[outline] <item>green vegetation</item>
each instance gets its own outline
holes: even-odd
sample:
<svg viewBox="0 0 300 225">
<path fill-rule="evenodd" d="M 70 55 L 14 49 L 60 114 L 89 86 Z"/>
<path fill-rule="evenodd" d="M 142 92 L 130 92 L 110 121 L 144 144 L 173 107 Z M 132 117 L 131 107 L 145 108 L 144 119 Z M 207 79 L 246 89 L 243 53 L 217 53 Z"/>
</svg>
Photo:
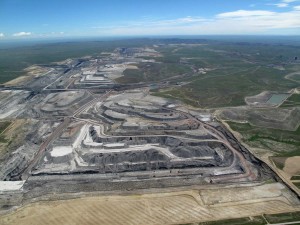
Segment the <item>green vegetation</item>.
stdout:
<svg viewBox="0 0 300 225">
<path fill-rule="evenodd" d="M 292 180 L 300 180 L 300 175 L 294 175 L 296 176 L 292 176 L 291 179 Z"/>
<path fill-rule="evenodd" d="M 176 76 L 188 73 L 192 72 L 191 71 L 190 67 L 184 65 L 172 63 L 154 63 L 156 64 L 150 63 L 142 63 L 138 64 L 138 69 L 128 69 L 124 71 L 124 77 L 119 77 L 116 81 L 120 83 L 134 83 L 156 81 L 160 81 L 167 78 Z"/>
<path fill-rule="evenodd" d="M 291 74 L 289 77 L 290 80 L 293 80 L 299 83 L 300 83 L 300 75 L 299 70 L 300 72 L 300 66 L 299 64 L 295 64 L 294 67 L 294 71 L 296 71 L 296 73 Z"/>
<path fill-rule="evenodd" d="M 287 73 L 297 68 L 291 66 L 287 66 L 287 71 L 278 70 L 275 65 L 285 62 L 300 50 L 294 50 L 287 46 L 274 46 L 227 44 L 220 44 L 189 47 L 187 46 L 181 46 L 158 49 L 163 55 L 160 61 L 165 62 L 177 62 L 183 61 L 194 68 L 207 68 L 212 69 L 205 74 L 201 74 L 195 73 L 193 77 L 189 77 L 182 81 L 190 82 L 184 86 L 164 89 L 153 94 L 157 96 L 172 98 L 181 100 L 186 103 L 198 107 L 206 108 L 245 105 L 244 97 L 257 94 L 265 90 L 274 91 L 280 91 L 284 92 L 299 85 L 295 82 L 283 78 Z"/>
<path fill-rule="evenodd" d="M 6 138 L 5 140 L 5 137 L 2 135 L 0 135 L 0 143 L 7 143 L 8 142 Z"/>
<path fill-rule="evenodd" d="M 273 161 L 277 168 L 280 168 L 278 169 L 283 170 L 285 165 L 285 160 L 288 158 L 284 157 L 271 157 L 272 162 Z"/>
<path fill-rule="evenodd" d="M 291 151 L 285 152 L 278 150 L 277 152 L 277 156 L 287 157 L 296 156 L 300 156 L 300 127 L 295 131 L 283 131 L 285 130 L 266 128 L 253 126 L 248 123 L 244 123 L 228 122 L 229 126 L 234 130 L 242 134 L 244 141 L 253 146 L 255 146 L 255 141 L 257 144 L 257 142 L 263 145 L 266 140 L 270 140 L 278 143 L 282 143 L 293 146 L 295 150 Z M 272 149 L 270 150 L 276 151 L 276 149 Z M 264 147 L 268 148 L 268 146 Z"/>
<path fill-rule="evenodd" d="M 290 180 L 291 180 L 296 187 L 300 189 L 300 175 L 295 175 L 293 176 L 292 176 Z"/>
<path fill-rule="evenodd" d="M 245 104 L 244 99 L 247 96 L 256 94 L 266 89 L 273 90 L 280 90 L 282 91 L 294 87 L 294 85 L 289 81 L 279 78 L 282 77 L 282 72 L 269 68 L 252 68 L 244 71 L 240 71 L 232 74 L 227 74 L 221 70 L 221 69 L 209 72 L 209 75 L 195 78 L 188 84 L 178 89 L 173 89 L 154 94 L 156 95 L 165 97 L 167 96 L 171 96 L 178 99 L 182 99 L 183 101 L 196 107 L 209 108 L 213 107 L 236 106 Z M 265 77 L 262 80 L 261 77 Z M 225 75 L 220 75 L 222 73 Z"/>
<path fill-rule="evenodd" d="M 289 213 L 273 214 L 264 215 L 268 222 L 271 223 L 276 223 L 287 222 L 300 221 L 300 212 L 291 212 Z"/>
<path fill-rule="evenodd" d="M 150 43 L 151 45 L 151 41 L 144 39 L 138 39 L 134 40 L 105 41 L 89 41 L 67 42 L 63 43 L 41 44 L 37 44 L 33 46 L 19 47 L 16 48 L 0 49 L 0 84 L 16 78 L 22 75 L 26 75 L 23 69 L 34 64 L 48 64 L 54 62 L 61 61 L 70 58 L 83 57 L 89 55 L 99 55 L 101 52 L 112 51 L 117 48 L 125 46 L 128 47 L 139 47 L 144 46 Z"/>
<path fill-rule="evenodd" d="M 262 225 L 266 224 L 265 220 L 260 216 L 255 217 L 250 218 L 248 217 L 244 218 L 232 219 L 217 221 L 207 222 L 203 223 L 199 223 L 199 225 Z"/>
<path fill-rule="evenodd" d="M 262 216 L 249 217 L 233 219 L 214 221 L 198 223 L 193 223 L 193 225 L 244 225 L 264 225 L 268 223 L 280 223 L 289 222 L 300 221 L 300 212 L 289 212 L 291 213 L 271 214 L 265 214 Z"/>
<path fill-rule="evenodd" d="M 78 57 L 86 55 L 98 53 L 100 51 L 105 48 L 97 43 L 86 43 L 81 46 L 77 43 L 63 43 L 59 44 L 40 45 L 9 49 L 0 49 L 0 59 L 1 63 L 0 70 L 0 83 L 3 83 L 25 74 L 23 69 L 34 64 L 38 64 L 49 63 L 64 60 L 71 57 Z"/>
<path fill-rule="evenodd" d="M 144 75 L 141 70 L 137 69 L 127 69 L 123 72 L 124 76 L 116 79 L 117 82 L 120 83 L 126 84 L 133 83 L 138 83 L 143 81 L 144 79 Z"/>
<path fill-rule="evenodd" d="M 284 102 L 280 107 L 291 107 L 300 106 L 300 94 L 294 94 L 292 95 L 285 101 Z"/>
<path fill-rule="evenodd" d="M 0 134 L 12 123 L 8 121 L 2 121 L 4 122 L 0 122 Z"/>
<path fill-rule="evenodd" d="M 296 75 L 298 76 L 293 76 L 292 79 L 296 81 L 300 82 L 300 74 Z"/>
<path fill-rule="evenodd" d="M 0 143 L 7 143 L 7 141 L 4 135 L 2 134 L 5 129 L 12 123 L 8 121 L 2 121 L 4 122 L 0 122 Z"/>
<path fill-rule="evenodd" d="M 6 82 L 24 74 L 23 69 L 33 64 L 45 64 L 71 58 L 80 57 L 88 55 L 98 55 L 102 52 L 112 51 L 119 47 L 151 47 L 156 44 L 155 49 L 161 53 L 162 57 L 145 57 L 149 59 L 154 59 L 161 63 L 139 63 L 137 70 L 128 69 L 124 73 L 124 77 L 118 78 L 116 82 L 125 83 L 152 82 L 163 81 L 172 78 L 173 83 L 185 81 L 185 85 L 166 88 L 152 94 L 159 96 L 178 99 L 197 107 L 207 108 L 244 105 L 245 96 L 255 95 L 265 90 L 286 92 L 292 88 L 298 87 L 299 83 L 283 78 L 286 74 L 299 71 L 299 66 L 290 63 L 296 55 L 300 55 L 300 50 L 299 46 L 286 45 L 247 43 L 232 43 L 228 41 L 196 40 L 189 39 L 185 40 L 175 39 L 128 39 L 130 40 L 106 41 L 96 41 L 57 43 L 5 49 L 0 49 L 0 83 Z M 207 73 L 200 73 L 198 69 L 208 68 Z M 285 63 L 285 71 L 277 69 Z"/>
<path fill-rule="evenodd" d="M 300 182 L 293 182 L 293 183 L 296 187 L 300 189 Z"/>
</svg>

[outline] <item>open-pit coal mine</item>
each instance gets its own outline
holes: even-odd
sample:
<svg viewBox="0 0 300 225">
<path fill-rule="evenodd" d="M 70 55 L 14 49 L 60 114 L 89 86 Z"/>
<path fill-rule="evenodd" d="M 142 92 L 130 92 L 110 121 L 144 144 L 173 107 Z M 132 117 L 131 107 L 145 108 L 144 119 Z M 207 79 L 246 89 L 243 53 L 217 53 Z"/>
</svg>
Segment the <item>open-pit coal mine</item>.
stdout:
<svg viewBox="0 0 300 225">
<path fill-rule="evenodd" d="M 196 188 L 192 198 L 200 206 L 204 205 L 223 204 L 220 200 L 213 197 L 200 196 L 199 187 L 208 192 L 218 190 L 225 191 L 220 196 L 226 196 L 227 189 L 258 187 L 268 191 L 266 199 L 292 204 L 299 204 L 294 192 L 290 190 L 269 166 L 257 158 L 208 110 L 202 110 L 189 107 L 176 100 L 171 100 L 151 95 L 149 87 L 144 83 L 138 88 L 129 87 L 116 91 L 115 79 L 122 77 L 124 70 L 137 67 L 127 62 L 121 63 L 111 59 L 101 60 L 91 58 L 83 60 L 68 60 L 56 67 L 47 68 L 49 78 L 45 76 L 37 77 L 29 86 L 33 88 L 39 86 L 38 91 L 19 90 L 15 89 L 0 91 L 0 105 L 6 106 L 0 108 L 0 114 L 5 120 L 3 131 L 10 139 L 4 152 L 0 158 L 0 212 L 7 212 L 19 206 L 42 200 L 62 200 L 84 196 L 100 194 L 106 195 L 113 194 L 140 193 L 161 190 L 171 191 Z M 233 195 L 228 200 L 251 201 L 243 195 Z M 130 62 L 139 63 L 142 58 L 130 56 Z M 258 200 L 265 197 L 252 190 Z M 119 56 L 118 50 L 111 57 Z M 139 54 L 145 50 L 135 49 Z"/>
</svg>

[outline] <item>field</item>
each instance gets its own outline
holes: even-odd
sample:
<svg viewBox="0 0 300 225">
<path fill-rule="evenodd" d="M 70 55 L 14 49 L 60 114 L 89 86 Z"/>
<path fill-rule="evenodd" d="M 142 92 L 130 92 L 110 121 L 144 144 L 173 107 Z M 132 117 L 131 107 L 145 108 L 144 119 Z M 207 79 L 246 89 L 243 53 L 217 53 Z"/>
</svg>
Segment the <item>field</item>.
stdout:
<svg viewBox="0 0 300 225">
<path fill-rule="evenodd" d="M 295 184 L 300 190 L 300 182 L 293 182 L 294 186 Z"/>
<path fill-rule="evenodd" d="M 294 94 L 292 95 L 286 100 L 285 101 L 280 107 L 293 107 L 300 106 L 300 94 Z"/>
<path fill-rule="evenodd" d="M 184 74 L 192 72 L 191 71 L 191 69 L 187 66 L 174 63 L 151 64 L 146 63 L 142 63 L 138 64 L 138 69 L 126 69 L 124 72 L 124 76 L 117 79 L 116 81 L 120 83 L 132 83 L 160 81 L 164 79 Z"/>
<path fill-rule="evenodd" d="M 300 180 L 300 175 L 295 176 L 291 177 L 291 180 Z"/>
<path fill-rule="evenodd" d="M 262 225 L 266 224 L 265 219 L 264 221 L 263 217 L 258 216 L 256 217 L 252 217 L 235 219 L 225 220 L 202 223 L 197 224 L 199 225 Z"/>
<path fill-rule="evenodd" d="M 296 131 L 286 131 L 278 129 L 273 129 L 253 126 L 248 123 L 227 122 L 231 128 L 235 131 L 239 132 L 243 137 L 243 141 L 253 148 L 258 148 L 266 150 L 268 155 L 273 155 L 269 159 L 274 163 L 276 167 L 282 171 L 284 177 L 300 189 L 300 183 L 294 182 L 300 173 L 299 161 L 300 159 L 300 125 Z"/>
<path fill-rule="evenodd" d="M 204 223 L 207 224 L 240 224 L 237 222 L 248 222 L 245 224 L 261 224 L 261 217 L 256 215 L 286 212 L 298 210 L 292 207 L 279 197 L 274 200 L 263 201 L 264 198 L 260 199 L 254 199 L 250 202 L 244 201 L 231 201 L 227 199 L 227 203 L 210 203 L 209 207 L 202 201 L 197 190 L 190 191 L 186 191 L 163 193 L 142 194 L 118 196 L 113 195 L 109 196 L 85 197 L 66 200 L 46 201 L 30 204 L 15 211 L 10 214 L 0 217 L 0 223 L 4 225 L 19 224 L 25 225 L 46 224 L 56 225 L 61 224 L 111 224 L 109 225 L 119 224 L 185 224 L 208 221 L 221 220 L 227 218 L 235 218 L 246 217 L 251 215 L 254 223 L 250 223 L 249 218 L 225 221 L 226 223 L 221 222 Z M 223 194 L 222 189 L 217 190 L 220 195 L 224 194 L 229 197 L 235 195 L 233 188 L 229 188 Z M 206 196 L 210 195 L 208 190 L 200 190 L 202 196 Z M 241 196 L 241 200 L 245 197 L 252 198 L 246 194 Z M 270 190 L 271 196 L 275 189 Z M 216 198 L 215 194 L 209 198 Z M 292 218 L 284 216 L 285 219 Z M 231 222 L 236 221 L 236 223 Z"/>
<path fill-rule="evenodd" d="M 227 122 L 233 130 L 239 132 L 243 137 L 244 141 L 248 144 L 253 147 L 257 147 L 259 146 L 269 150 L 275 154 L 275 156 L 288 157 L 296 156 L 300 156 L 300 127 L 295 131 L 286 131 L 278 129 L 273 129 L 261 127 L 257 127 L 249 124 L 250 123 L 245 123 Z M 292 149 L 292 151 L 283 151 L 282 145 L 284 145 L 286 149 Z"/>
<path fill-rule="evenodd" d="M 283 78 L 288 73 L 300 69 L 293 65 L 287 65 L 284 69 L 278 66 L 290 60 L 294 54 L 300 54 L 299 48 L 292 49 L 288 47 L 279 46 L 244 45 L 223 44 L 196 46 L 190 47 L 186 46 L 174 47 L 158 50 L 165 56 L 160 60 L 163 62 L 184 62 L 196 69 L 205 68 L 211 69 L 204 73 L 195 73 L 194 76 L 187 78 L 182 77 L 181 81 L 186 81 L 189 83 L 180 87 L 169 88 L 163 89 L 153 95 L 179 99 L 190 105 L 203 108 L 234 106 L 245 105 L 244 98 L 250 95 L 254 95 L 266 90 L 273 91 L 287 91 L 298 86 L 296 82 Z"/>
<path fill-rule="evenodd" d="M 287 213 L 277 214 L 265 215 L 265 217 L 269 223 L 276 223 L 287 222 L 300 221 L 300 214 L 299 212 L 295 212 L 293 213 Z"/>
</svg>

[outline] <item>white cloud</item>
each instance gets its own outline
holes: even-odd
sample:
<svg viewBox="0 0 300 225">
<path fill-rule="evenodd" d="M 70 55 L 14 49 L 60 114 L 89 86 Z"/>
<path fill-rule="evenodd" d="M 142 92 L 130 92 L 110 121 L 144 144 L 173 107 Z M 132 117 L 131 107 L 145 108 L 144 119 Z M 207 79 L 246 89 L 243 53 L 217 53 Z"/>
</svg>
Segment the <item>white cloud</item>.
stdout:
<svg viewBox="0 0 300 225">
<path fill-rule="evenodd" d="M 283 12 L 277 12 L 261 10 L 250 11 L 244 10 L 240 10 L 236 11 L 223 13 L 216 15 L 216 20 L 210 24 L 211 28 L 206 26 L 206 29 L 212 31 L 210 32 L 225 34 L 262 34 L 273 33 L 282 34 L 282 29 L 295 29 L 295 31 L 289 31 L 299 33 L 299 31 L 296 31 L 296 28 L 300 28 L 300 13 L 295 11 Z"/>
<path fill-rule="evenodd" d="M 277 29 L 283 29 L 300 28 L 300 11 L 294 11 L 294 10 L 286 12 L 259 11 L 244 11 L 240 10 L 238 11 L 225 13 L 217 15 L 217 18 L 221 18 L 223 20 L 219 20 L 218 23 L 222 23 L 226 22 L 232 24 L 232 26 L 237 27 L 241 26 L 241 30 L 247 31 L 247 29 L 251 29 L 259 31 L 267 31 Z"/>
<path fill-rule="evenodd" d="M 240 17 L 244 17 L 261 16 L 269 16 L 274 15 L 274 12 L 262 10 L 236 10 L 238 11 L 228 12 L 222 13 L 217 15 L 218 18 L 227 18 Z"/>
<path fill-rule="evenodd" d="M 160 20 L 149 20 L 133 21 L 129 21 L 125 22 L 121 25 L 105 26 L 106 25 L 98 26 L 93 26 L 89 28 L 98 29 L 105 29 L 124 28 L 143 27 L 147 28 L 148 27 L 165 27 L 169 26 L 171 27 L 183 25 L 199 24 L 200 23 L 209 21 L 211 20 L 200 17 L 196 17 L 186 16 L 188 17 L 176 18 L 178 19 Z"/>
<path fill-rule="evenodd" d="M 16 37 L 29 36 L 33 33 L 29 32 L 20 32 L 18 33 L 14 33 L 13 36 Z"/>
<path fill-rule="evenodd" d="M 291 2 L 292 3 L 299 1 L 300 0 L 282 0 L 278 3 L 269 3 L 265 5 L 267 5 L 278 6 L 276 7 L 282 8 L 289 7 Z"/>
<path fill-rule="evenodd" d="M 300 10 L 300 5 L 296 6 L 295 5 L 294 10 Z"/>
<path fill-rule="evenodd" d="M 292 3 L 297 1 L 299 0 L 282 0 L 283 3 Z"/>
<path fill-rule="evenodd" d="M 37 33 L 31 34 L 33 38 L 34 37 L 40 37 L 47 38 L 56 37 L 60 37 L 66 33 L 62 31 L 58 32 L 55 32 L 53 31 L 51 32 L 41 33 Z"/>
<path fill-rule="evenodd" d="M 66 32 L 64 32 L 60 31 L 62 32 L 57 32 L 45 33 L 43 34 L 47 36 L 48 34 L 48 36 L 53 35 L 61 35 L 65 33 Z"/>
<path fill-rule="evenodd" d="M 169 20 L 152 21 L 146 25 L 149 26 L 175 26 L 187 24 L 195 24 L 205 22 L 209 21 L 207 20 L 209 19 L 205 19 L 201 17 L 193 17 L 189 16 L 187 17 L 180 18 Z"/>
<path fill-rule="evenodd" d="M 227 12 L 215 15 L 213 18 L 186 17 L 169 20 L 155 20 L 129 21 L 123 21 L 123 24 L 111 26 L 107 26 L 103 25 L 98 27 L 93 27 L 96 31 L 98 35 L 122 35 L 126 34 L 135 35 L 151 35 L 155 34 L 160 35 L 185 34 L 187 35 L 192 34 L 198 35 L 205 34 L 282 34 L 283 30 L 289 30 L 289 32 L 300 34 L 300 10 L 292 10 L 285 12 L 277 12 L 262 10 L 237 10 L 239 11 Z"/>
<path fill-rule="evenodd" d="M 288 7 L 289 5 L 286 3 L 280 3 L 276 4 L 272 4 L 280 8 Z"/>
<path fill-rule="evenodd" d="M 1 38 L 5 37 L 4 33 L 0 33 L 0 38 Z"/>
</svg>

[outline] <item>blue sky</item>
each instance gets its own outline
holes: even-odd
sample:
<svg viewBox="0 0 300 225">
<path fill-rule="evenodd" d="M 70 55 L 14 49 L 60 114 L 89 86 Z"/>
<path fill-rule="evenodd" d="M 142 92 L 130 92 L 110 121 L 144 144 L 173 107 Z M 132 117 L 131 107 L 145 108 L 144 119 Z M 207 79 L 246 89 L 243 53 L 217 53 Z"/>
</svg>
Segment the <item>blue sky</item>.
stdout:
<svg viewBox="0 0 300 225">
<path fill-rule="evenodd" d="M 77 37 L 91 37 L 153 35 L 195 35 L 218 34 L 222 35 L 231 34 L 251 34 L 300 35 L 300 0 L 106 0 L 0 0 L 0 40 L 32 38 Z"/>
</svg>

